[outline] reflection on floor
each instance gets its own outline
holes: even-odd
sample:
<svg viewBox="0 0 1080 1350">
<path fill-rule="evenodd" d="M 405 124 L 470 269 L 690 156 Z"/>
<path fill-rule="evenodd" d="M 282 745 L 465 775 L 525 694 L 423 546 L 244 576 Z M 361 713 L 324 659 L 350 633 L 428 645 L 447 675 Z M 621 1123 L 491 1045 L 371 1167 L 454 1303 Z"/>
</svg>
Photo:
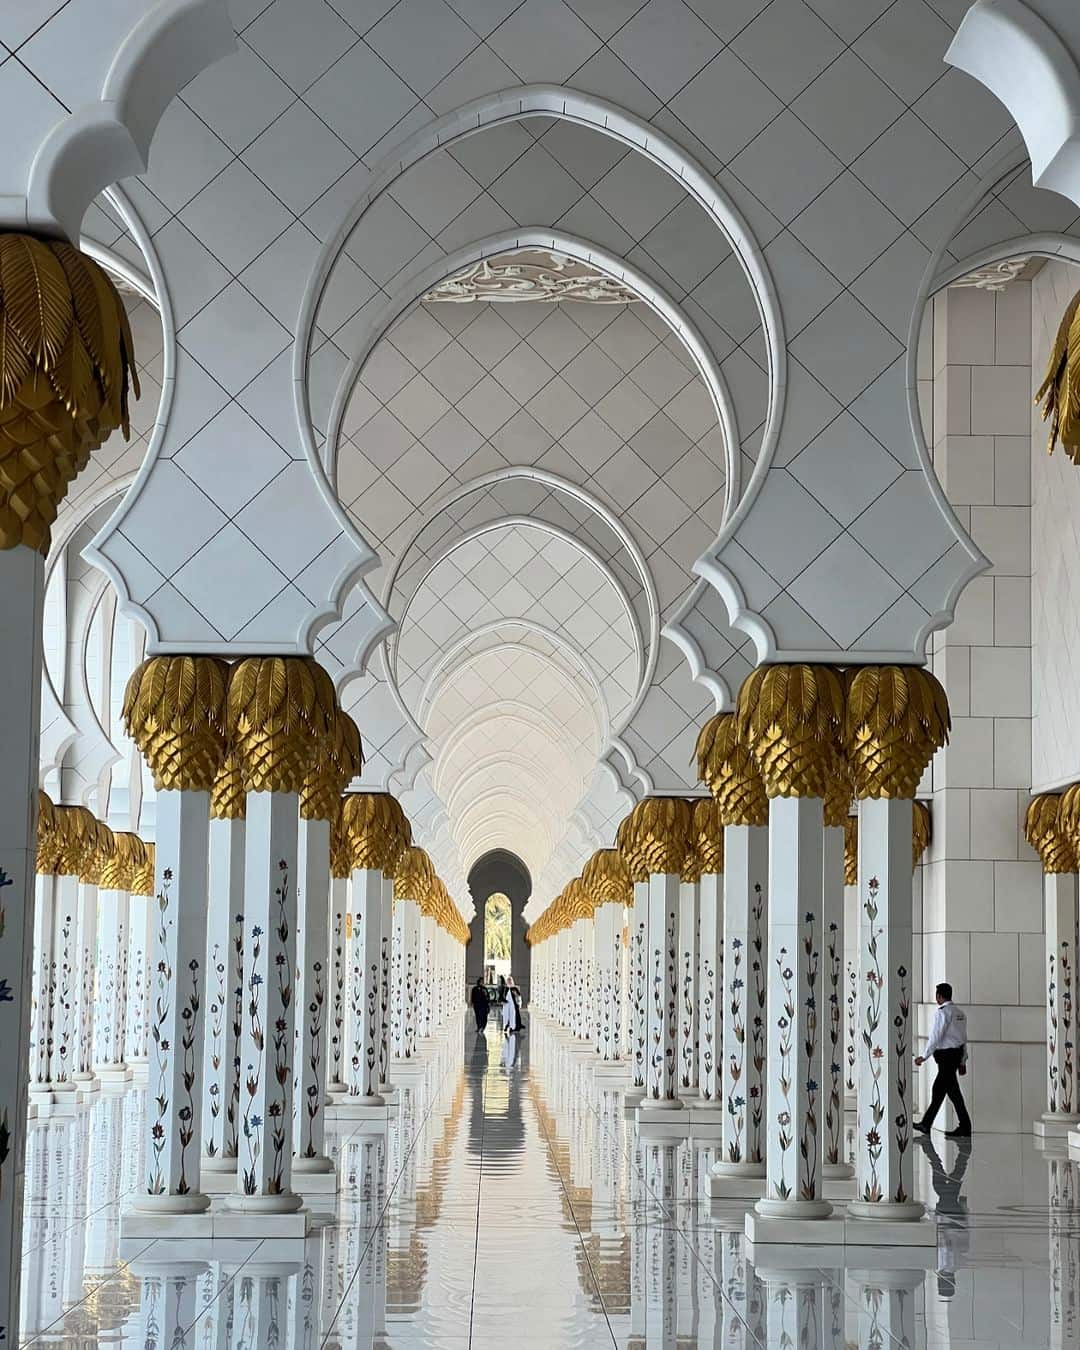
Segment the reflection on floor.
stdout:
<svg viewBox="0 0 1080 1350">
<path fill-rule="evenodd" d="M 1080 1346 L 1080 1198 L 1076 1162 L 1038 1152 L 1025 1136 L 976 1136 L 973 1146 L 920 1140 L 918 1187 L 938 1218 L 939 1250 L 923 1258 L 887 1249 L 850 1249 L 747 1248 L 738 1211 L 720 1212 L 698 1197 L 716 1146 L 639 1142 L 623 1113 L 618 1091 L 595 1084 L 587 1061 L 535 1019 L 514 1063 L 496 1029 L 440 1051 L 387 1126 L 342 1126 L 332 1138 L 341 1184 L 333 1217 L 304 1243 L 229 1242 L 200 1250 L 160 1241 L 118 1248 L 118 1214 L 141 1169 L 143 1092 L 101 1098 L 72 1120 L 34 1123 L 29 1143 L 21 1345 L 152 1350 L 261 1350 L 501 1347 L 740 1347 L 859 1347 L 993 1350 Z"/>
</svg>

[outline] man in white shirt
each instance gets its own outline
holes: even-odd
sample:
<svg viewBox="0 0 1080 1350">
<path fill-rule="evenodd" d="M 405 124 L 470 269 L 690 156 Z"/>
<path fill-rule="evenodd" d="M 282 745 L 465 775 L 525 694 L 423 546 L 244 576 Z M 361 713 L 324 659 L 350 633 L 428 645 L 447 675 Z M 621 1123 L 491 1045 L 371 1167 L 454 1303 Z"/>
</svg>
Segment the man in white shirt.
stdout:
<svg viewBox="0 0 1080 1350">
<path fill-rule="evenodd" d="M 952 1002 L 952 987 L 945 982 L 936 986 L 936 1000 L 938 1008 L 924 1054 L 915 1058 L 915 1065 L 920 1066 L 933 1055 L 937 1068 L 930 1104 L 922 1120 L 914 1123 L 914 1129 L 928 1134 L 935 1118 L 946 1097 L 951 1101 L 956 1115 L 956 1128 L 944 1133 L 951 1138 L 968 1138 L 971 1134 L 971 1123 L 957 1077 L 966 1075 L 967 1049 L 966 1013 Z"/>
</svg>

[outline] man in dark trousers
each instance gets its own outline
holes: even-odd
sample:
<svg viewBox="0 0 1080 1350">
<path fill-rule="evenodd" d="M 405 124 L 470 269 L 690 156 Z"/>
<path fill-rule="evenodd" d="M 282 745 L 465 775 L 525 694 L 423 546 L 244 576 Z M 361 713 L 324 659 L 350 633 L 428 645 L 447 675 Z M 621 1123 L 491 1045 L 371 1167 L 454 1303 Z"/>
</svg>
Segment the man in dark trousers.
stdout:
<svg viewBox="0 0 1080 1350">
<path fill-rule="evenodd" d="M 966 1013 L 952 1001 L 952 986 L 942 982 L 935 987 L 938 1009 L 924 1055 L 915 1057 L 914 1063 L 919 1067 L 932 1055 L 938 1068 L 929 1107 L 922 1120 L 914 1123 L 914 1129 L 927 1134 L 946 1096 L 952 1102 L 956 1116 L 956 1127 L 944 1133 L 951 1138 L 968 1138 L 971 1134 L 971 1124 L 958 1079 L 966 1074 L 967 1052 Z"/>
<path fill-rule="evenodd" d="M 489 1014 L 490 1000 L 485 986 L 482 977 L 478 977 L 471 991 L 470 1000 L 475 1015 L 478 1034 L 484 1034 Z"/>
</svg>

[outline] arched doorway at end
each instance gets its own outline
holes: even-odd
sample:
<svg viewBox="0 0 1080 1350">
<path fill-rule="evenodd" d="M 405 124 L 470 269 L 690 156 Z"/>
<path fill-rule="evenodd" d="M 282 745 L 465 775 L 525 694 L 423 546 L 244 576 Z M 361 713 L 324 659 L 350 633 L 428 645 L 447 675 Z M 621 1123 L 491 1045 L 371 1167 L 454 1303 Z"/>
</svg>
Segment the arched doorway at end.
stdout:
<svg viewBox="0 0 1080 1350">
<path fill-rule="evenodd" d="M 525 864 L 514 854 L 505 850 L 492 850 L 477 861 L 469 872 L 468 885 L 476 910 L 470 925 L 470 938 L 466 958 L 466 974 L 469 985 L 484 974 L 485 930 L 488 901 L 493 897 L 504 896 L 510 909 L 510 950 L 511 972 L 522 993 L 523 1001 L 528 1005 L 530 994 L 530 950 L 525 940 L 527 925 L 523 912 L 531 894 L 531 877 Z"/>
</svg>

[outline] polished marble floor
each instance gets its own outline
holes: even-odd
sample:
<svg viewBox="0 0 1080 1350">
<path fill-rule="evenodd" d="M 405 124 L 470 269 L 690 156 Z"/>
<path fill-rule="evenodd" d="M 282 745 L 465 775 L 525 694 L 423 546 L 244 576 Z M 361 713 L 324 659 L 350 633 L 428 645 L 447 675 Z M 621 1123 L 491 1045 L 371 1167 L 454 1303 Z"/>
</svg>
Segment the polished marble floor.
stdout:
<svg viewBox="0 0 1080 1350">
<path fill-rule="evenodd" d="M 917 1184 L 938 1222 L 938 1249 L 918 1256 L 884 1249 L 748 1248 L 737 1211 L 723 1211 L 698 1198 L 716 1145 L 637 1140 L 615 1089 L 594 1080 L 587 1061 L 535 1018 L 514 1059 L 496 1029 L 452 1037 L 401 1092 L 401 1104 L 388 1123 L 340 1123 L 331 1135 L 341 1186 L 332 1210 L 305 1242 L 120 1243 L 118 1216 L 139 1175 L 143 1092 L 99 1097 L 72 1119 L 34 1122 L 29 1141 L 21 1345 L 189 1350 L 490 1348 L 751 1347 L 1001 1350 L 1080 1346 L 1080 1164 L 1036 1149 L 1028 1137 L 983 1135 L 964 1148 L 939 1137 L 920 1143 Z"/>
</svg>

